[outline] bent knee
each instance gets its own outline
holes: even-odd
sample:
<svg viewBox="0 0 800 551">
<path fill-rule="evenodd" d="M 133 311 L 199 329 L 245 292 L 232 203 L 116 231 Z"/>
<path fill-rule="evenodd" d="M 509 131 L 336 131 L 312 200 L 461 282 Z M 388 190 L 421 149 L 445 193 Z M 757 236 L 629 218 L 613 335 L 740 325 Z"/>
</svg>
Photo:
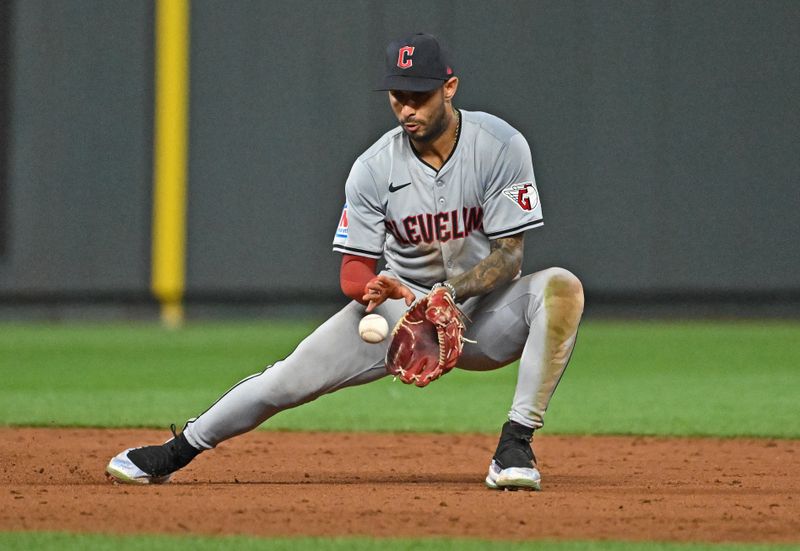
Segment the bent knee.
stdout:
<svg viewBox="0 0 800 551">
<path fill-rule="evenodd" d="M 555 301 L 561 303 L 561 308 L 568 306 L 578 312 L 582 312 L 584 304 L 584 296 L 582 283 L 571 271 L 558 267 L 555 267 L 542 271 L 547 280 L 545 287 L 545 302 Z"/>
</svg>

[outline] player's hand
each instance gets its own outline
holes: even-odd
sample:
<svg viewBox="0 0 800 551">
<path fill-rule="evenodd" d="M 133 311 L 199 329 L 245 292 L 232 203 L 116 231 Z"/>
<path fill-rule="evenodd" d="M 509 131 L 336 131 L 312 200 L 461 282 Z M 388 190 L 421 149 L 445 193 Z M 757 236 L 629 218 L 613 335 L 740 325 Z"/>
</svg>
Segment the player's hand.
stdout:
<svg viewBox="0 0 800 551">
<path fill-rule="evenodd" d="M 373 278 L 365 285 L 363 301 L 368 303 L 366 310 L 367 314 L 371 312 L 378 306 L 388 299 L 405 299 L 406 305 L 409 306 L 415 301 L 415 295 L 411 290 L 395 278 L 381 274 Z"/>
</svg>

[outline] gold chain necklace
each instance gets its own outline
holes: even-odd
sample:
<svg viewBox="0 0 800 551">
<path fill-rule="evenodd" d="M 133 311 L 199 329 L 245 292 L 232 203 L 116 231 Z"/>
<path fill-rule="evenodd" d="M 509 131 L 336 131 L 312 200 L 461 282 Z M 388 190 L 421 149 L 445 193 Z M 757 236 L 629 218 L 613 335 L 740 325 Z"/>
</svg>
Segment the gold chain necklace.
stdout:
<svg viewBox="0 0 800 551">
<path fill-rule="evenodd" d="M 457 120 L 457 126 L 456 131 L 454 137 L 454 148 L 457 143 L 459 138 L 460 133 L 461 119 L 461 115 L 459 111 L 455 109 L 455 112 Z"/>
</svg>

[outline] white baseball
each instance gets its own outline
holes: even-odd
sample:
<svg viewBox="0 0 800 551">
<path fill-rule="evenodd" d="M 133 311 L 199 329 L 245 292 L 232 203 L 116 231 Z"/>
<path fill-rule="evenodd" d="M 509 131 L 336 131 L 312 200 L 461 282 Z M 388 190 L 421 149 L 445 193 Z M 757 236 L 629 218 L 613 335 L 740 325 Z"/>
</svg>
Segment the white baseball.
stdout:
<svg viewBox="0 0 800 551">
<path fill-rule="evenodd" d="M 358 329 L 359 330 L 359 334 L 363 340 L 369 343 L 380 343 L 387 337 L 389 330 L 387 321 L 381 316 L 377 314 L 369 314 L 361 319 Z"/>
</svg>

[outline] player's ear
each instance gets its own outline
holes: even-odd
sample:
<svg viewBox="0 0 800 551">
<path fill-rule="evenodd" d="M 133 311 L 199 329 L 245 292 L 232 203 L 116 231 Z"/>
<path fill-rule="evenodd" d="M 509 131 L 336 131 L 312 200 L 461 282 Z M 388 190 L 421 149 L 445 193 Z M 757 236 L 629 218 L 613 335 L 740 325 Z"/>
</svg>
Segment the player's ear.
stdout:
<svg viewBox="0 0 800 551">
<path fill-rule="evenodd" d="M 455 95 L 457 91 L 459 81 L 458 77 L 454 76 L 447 80 L 443 86 L 444 96 L 445 101 L 451 101 Z"/>
</svg>

